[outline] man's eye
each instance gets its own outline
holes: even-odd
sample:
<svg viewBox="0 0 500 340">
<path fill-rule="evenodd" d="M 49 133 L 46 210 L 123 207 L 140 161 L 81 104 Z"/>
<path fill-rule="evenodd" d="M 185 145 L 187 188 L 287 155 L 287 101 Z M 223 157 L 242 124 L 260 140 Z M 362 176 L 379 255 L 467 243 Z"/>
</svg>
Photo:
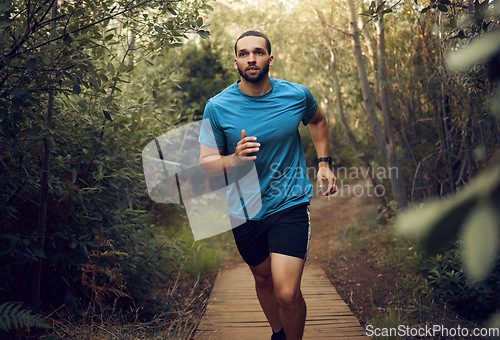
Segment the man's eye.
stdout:
<svg viewBox="0 0 500 340">
<path fill-rule="evenodd" d="M 258 55 L 262 55 L 263 53 L 264 52 L 259 52 L 261 51 L 257 52 Z"/>
</svg>

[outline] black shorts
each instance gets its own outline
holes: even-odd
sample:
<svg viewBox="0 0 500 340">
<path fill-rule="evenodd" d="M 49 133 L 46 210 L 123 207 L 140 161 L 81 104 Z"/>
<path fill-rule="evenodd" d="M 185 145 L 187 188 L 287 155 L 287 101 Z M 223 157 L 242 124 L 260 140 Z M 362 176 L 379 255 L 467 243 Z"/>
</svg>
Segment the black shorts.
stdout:
<svg viewBox="0 0 500 340">
<path fill-rule="evenodd" d="M 287 255 L 300 258 L 306 258 L 309 245 L 310 235 L 310 224 L 308 204 L 304 203 L 286 209 L 273 214 L 258 221 L 248 221 L 233 229 L 233 233 L 238 250 L 245 262 L 252 266 L 256 266 L 264 262 L 271 252 Z M 238 225 L 238 220 L 232 220 L 233 225 Z"/>
</svg>

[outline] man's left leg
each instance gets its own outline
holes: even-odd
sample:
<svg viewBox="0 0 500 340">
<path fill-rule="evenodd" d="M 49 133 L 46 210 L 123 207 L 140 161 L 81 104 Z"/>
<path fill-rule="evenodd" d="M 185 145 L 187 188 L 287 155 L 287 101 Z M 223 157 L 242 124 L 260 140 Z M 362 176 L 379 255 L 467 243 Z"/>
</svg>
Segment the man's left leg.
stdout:
<svg viewBox="0 0 500 340">
<path fill-rule="evenodd" d="M 300 289 L 301 279 L 303 271 L 305 260 L 300 258 L 276 253 L 271 253 L 271 268 L 275 293 L 280 309 L 280 318 L 288 340 L 297 340 L 302 339 L 305 324 L 306 314 L 306 305 Z"/>
</svg>

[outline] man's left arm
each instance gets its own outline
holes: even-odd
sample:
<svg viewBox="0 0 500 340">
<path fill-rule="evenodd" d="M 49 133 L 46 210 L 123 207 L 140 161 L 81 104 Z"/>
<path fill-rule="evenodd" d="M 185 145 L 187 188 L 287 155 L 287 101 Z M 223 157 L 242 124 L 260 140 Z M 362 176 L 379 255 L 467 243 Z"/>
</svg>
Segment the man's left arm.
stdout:
<svg viewBox="0 0 500 340">
<path fill-rule="evenodd" d="M 318 104 L 316 112 L 310 120 L 308 124 L 310 132 L 317 154 L 318 158 L 329 157 L 329 143 L 327 123 L 326 117 L 319 105 Z M 323 196 L 331 195 L 337 191 L 337 179 L 333 173 L 328 162 L 319 162 L 318 165 L 319 168 L 317 178 L 320 190 L 323 186 L 323 181 L 328 180 L 328 188 L 323 192 Z"/>
</svg>

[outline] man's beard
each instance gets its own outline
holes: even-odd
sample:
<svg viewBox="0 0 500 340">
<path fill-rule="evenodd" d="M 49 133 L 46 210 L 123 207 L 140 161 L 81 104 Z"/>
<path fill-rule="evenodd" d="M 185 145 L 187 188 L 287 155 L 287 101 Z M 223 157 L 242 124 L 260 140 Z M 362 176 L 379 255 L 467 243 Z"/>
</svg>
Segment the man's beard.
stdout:
<svg viewBox="0 0 500 340">
<path fill-rule="evenodd" d="M 268 73 L 269 71 L 269 60 L 264 67 L 265 68 L 261 71 L 255 76 L 250 76 L 243 71 L 238 67 L 238 71 L 241 76 L 242 77 L 249 82 L 253 82 L 252 83 L 261 81 Z M 255 66 L 249 66 L 252 67 L 257 67 Z"/>
</svg>

